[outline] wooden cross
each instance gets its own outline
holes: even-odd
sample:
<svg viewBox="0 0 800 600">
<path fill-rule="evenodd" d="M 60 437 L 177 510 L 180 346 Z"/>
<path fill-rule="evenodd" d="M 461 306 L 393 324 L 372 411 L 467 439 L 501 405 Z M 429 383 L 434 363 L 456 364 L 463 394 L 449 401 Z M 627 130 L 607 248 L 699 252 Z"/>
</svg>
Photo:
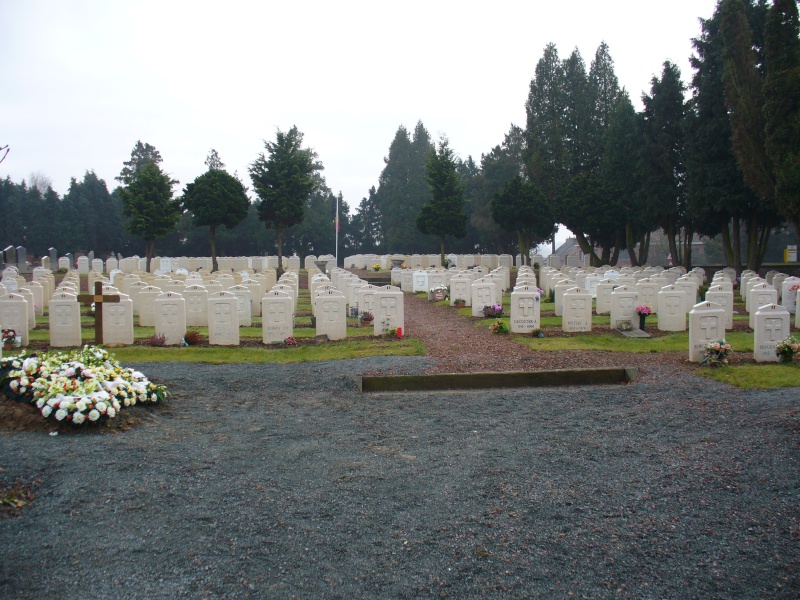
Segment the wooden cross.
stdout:
<svg viewBox="0 0 800 600">
<path fill-rule="evenodd" d="M 107 302 L 110 303 L 116 303 L 120 302 L 120 295 L 103 295 L 102 290 L 103 281 L 95 281 L 94 288 L 94 294 L 86 293 L 78 295 L 78 299 L 82 304 L 91 306 L 93 302 L 95 305 L 95 344 L 99 345 L 103 343 L 103 304 Z"/>
</svg>

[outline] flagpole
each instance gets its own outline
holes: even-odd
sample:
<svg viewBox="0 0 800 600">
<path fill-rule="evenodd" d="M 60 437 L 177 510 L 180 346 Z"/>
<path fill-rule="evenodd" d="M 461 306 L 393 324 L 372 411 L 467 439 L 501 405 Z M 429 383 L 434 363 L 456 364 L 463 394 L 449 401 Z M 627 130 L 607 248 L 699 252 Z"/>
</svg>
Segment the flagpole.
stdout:
<svg viewBox="0 0 800 600">
<path fill-rule="evenodd" d="M 338 248 L 339 226 L 339 210 L 338 195 L 335 200 L 336 204 L 336 215 L 335 226 L 336 230 L 335 239 L 335 252 L 336 264 L 338 267 Z"/>
</svg>

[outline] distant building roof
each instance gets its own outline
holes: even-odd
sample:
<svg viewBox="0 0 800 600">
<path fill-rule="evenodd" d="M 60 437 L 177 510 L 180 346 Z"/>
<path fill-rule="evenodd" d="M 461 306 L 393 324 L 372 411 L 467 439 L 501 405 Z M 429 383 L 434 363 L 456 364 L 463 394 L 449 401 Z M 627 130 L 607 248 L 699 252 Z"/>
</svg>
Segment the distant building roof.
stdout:
<svg viewBox="0 0 800 600">
<path fill-rule="evenodd" d="M 576 251 L 581 254 L 580 248 L 577 242 L 577 239 L 573 237 L 566 239 L 562 245 L 555 250 L 555 254 L 563 258 L 568 255 L 576 253 Z"/>
</svg>

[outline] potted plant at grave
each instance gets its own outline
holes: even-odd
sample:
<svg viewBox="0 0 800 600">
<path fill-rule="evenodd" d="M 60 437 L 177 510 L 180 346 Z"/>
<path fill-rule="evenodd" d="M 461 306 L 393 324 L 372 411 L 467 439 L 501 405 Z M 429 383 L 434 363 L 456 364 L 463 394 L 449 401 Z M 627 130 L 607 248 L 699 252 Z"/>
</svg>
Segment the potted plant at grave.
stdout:
<svg viewBox="0 0 800 600">
<path fill-rule="evenodd" d="M 645 330 L 646 320 L 647 315 L 652 314 L 652 309 L 648 305 L 644 304 L 636 307 L 636 311 L 639 316 L 639 329 L 643 331 Z"/>
<path fill-rule="evenodd" d="M 17 343 L 17 336 L 15 330 L 11 329 L 2 329 L 2 344 L 4 350 L 11 350 L 13 346 Z"/>
<path fill-rule="evenodd" d="M 374 319 L 374 315 L 369 311 L 365 311 L 359 315 L 359 320 L 362 327 L 368 327 L 372 325 Z"/>
<path fill-rule="evenodd" d="M 378 272 L 381 270 L 381 265 L 378 263 L 377 263 L 373 265 L 373 271 Z"/>
<path fill-rule="evenodd" d="M 502 305 L 498 304 L 494 304 L 490 306 L 484 306 L 483 310 L 483 314 L 485 318 L 498 318 L 503 316 L 503 309 Z"/>
<path fill-rule="evenodd" d="M 465 307 L 466 303 L 467 302 L 463 299 L 460 298 L 454 299 L 453 303 L 455 307 L 460 308 L 461 308 Z"/>
<path fill-rule="evenodd" d="M 509 329 L 501 319 L 497 319 L 495 323 L 492 328 L 493 334 L 504 334 L 509 332 Z"/>
<path fill-rule="evenodd" d="M 800 343 L 795 337 L 791 335 L 777 344 L 776 349 L 776 353 L 781 363 L 790 364 L 793 360 L 795 358 L 800 356 Z"/>
<path fill-rule="evenodd" d="M 705 357 L 700 363 L 700 365 L 708 365 L 715 368 L 728 364 L 728 357 L 732 350 L 731 346 L 723 339 L 719 341 L 707 344 L 705 351 Z"/>
</svg>

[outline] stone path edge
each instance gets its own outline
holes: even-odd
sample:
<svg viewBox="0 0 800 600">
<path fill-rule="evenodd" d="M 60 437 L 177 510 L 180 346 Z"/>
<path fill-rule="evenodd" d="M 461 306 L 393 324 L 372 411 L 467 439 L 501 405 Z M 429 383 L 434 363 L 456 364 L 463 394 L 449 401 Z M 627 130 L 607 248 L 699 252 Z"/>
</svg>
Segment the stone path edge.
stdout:
<svg viewBox="0 0 800 600">
<path fill-rule="evenodd" d="M 570 369 L 512 372 L 455 373 L 446 374 L 387 376 L 362 376 L 360 388 L 362 392 L 374 392 L 458 390 L 504 388 L 547 387 L 584 385 L 601 385 L 630 383 L 638 377 L 639 369 L 634 367 L 610 367 L 604 368 Z"/>
</svg>

